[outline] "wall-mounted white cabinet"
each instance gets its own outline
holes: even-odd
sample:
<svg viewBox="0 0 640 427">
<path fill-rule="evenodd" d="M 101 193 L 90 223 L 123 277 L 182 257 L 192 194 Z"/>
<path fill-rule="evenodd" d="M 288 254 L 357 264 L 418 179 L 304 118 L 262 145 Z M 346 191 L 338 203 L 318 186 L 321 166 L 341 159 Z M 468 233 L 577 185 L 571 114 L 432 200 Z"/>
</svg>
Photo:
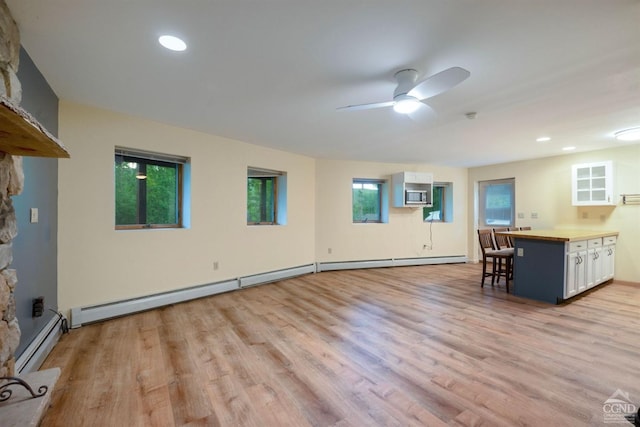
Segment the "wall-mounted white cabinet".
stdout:
<svg viewBox="0 0 640 427">
<path fill-rule="evenodd" d="M 393 203 L 393 207 L 423 207 L 432 206 L 432 196 L 433 174 L 424 172 L 401 172 L 392 175 Z"/>
<path fill-rule="evenodd" d="M 600 162 L 572 165 L 572 204 L 575 206 L 584 206 L 615 205 L 613 193 L 613 168 L 612 161 L 605 161 Z"/>
</svg>

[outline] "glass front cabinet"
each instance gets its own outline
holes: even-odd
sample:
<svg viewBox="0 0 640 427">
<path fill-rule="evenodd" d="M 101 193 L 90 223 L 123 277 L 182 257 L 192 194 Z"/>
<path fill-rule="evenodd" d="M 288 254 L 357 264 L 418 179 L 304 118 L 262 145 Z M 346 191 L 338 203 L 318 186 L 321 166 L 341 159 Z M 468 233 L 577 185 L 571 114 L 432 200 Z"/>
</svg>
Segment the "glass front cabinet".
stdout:
<svg viewBox="0 0 640 427">
<path fill-rule="evenodd" d="M 572 165 L 572 205 L 577 206 L 586 206 L 615 205 L 615 199 L 613 193 L 613 170 L 612 161 L 605 161 L 590 163 Z"/>
</svg>

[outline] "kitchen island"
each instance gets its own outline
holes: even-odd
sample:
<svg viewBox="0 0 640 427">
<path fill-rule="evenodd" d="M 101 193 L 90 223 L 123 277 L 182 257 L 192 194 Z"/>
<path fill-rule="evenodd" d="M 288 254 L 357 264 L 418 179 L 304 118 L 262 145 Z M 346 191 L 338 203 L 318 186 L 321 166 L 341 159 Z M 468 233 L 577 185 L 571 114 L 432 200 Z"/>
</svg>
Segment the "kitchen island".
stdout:
<svg viewBox="0 0 640 427">
<path fill-rule="evenodd" d="M 505 235 L 512 240 L 514 247 L 514 259 L 513 294 L 519 296 L 541 301 L 557 304 L 613 278 L 615 261 L 615 248 L 618 232 L 610 231 L 575 230 L 527 230 L 521 231 L 495 232 L 496 234 Z"/>
</svg>

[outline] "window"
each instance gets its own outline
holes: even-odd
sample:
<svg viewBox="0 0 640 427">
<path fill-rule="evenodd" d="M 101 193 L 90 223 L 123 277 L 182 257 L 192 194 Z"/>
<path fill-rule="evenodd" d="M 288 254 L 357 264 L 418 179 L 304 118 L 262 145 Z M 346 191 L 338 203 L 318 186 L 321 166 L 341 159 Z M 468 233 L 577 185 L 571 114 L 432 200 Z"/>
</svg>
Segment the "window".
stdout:
<svg viewBox="0 0 640 427">
<path fill-rule="evenodd" d="M 388 222 L 388 193 L 386 181 L 367 179 L 354 179 L 352 185 L 352 217 L 354 223 L 366 223 L 371 222 L 375 223 Z"/>
<path fill-rule="evenodd" d="M 515 225 L 514 211 L 515 213 L 515 178 L 486 181 L 479 181 L 479 191 L 478 195 L 479 201 L 479 222 L 480 226 L 489 227 L 509 227 Z"/>
<path fill-rule="evenodd" d="M 116 229 L 163 228 L 178 228 L 184 226 L 183 217 L 183 199 L 184 167 L 189 159 L 182 157 L 148 152 L 123 148 L 115 148 L 115 221 Z"/>
<path fill-rule="evenodd" d="M 247 174 L 247 224 L 254 225 L 270 225 L 277 224 L 282 225 L 286 223 L 286 172 L 254 168 L 249 167 Z"/>
<path fill-rule="evenodd" d="M 432 193 L 432 207 L 423 207 L 423 220 L 427 222 L 453 222 L 453 206 L 452 183 L 437 182 L 433 184 Z"/>
</svg>

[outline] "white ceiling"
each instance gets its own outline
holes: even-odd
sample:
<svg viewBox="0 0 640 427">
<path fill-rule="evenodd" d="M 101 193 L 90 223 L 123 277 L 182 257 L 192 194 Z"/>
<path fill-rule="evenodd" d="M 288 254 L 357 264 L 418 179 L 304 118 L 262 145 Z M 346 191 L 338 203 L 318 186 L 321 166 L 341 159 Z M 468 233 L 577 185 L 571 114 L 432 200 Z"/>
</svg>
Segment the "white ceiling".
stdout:
<svg viewBox="0 0 640 427">
<path fill-rule="evenodd" d="M 252 143 L 321 158 L 473 166 L 563 154 L 562 146 L 576 146 L 579 152 L 620 145 L 613 138 L 613 131 L 640 125 L 640 0 L 198 0 L 39 0 L 6 0 L 21 30 L 22 44 L 60 98 Z M 472 72 L 470 78 L 448 92 L 428 100 L 433 112 L 410 117 L 398 115 L 391 109 L 337 112 L 337 106 L 390 100 L 395 87 L 394 72 L 413 67 L 424 77 L 458 65 Z M 190 47 L 182 53 L 166 51 L 156 41 L 165 32 L 182 37 Z M 547 134 L 553 140 L 538 144 L 534 139 Z M 475 121 L 465 118 L 466 112 L 478 112 Z"/>
</svg>

